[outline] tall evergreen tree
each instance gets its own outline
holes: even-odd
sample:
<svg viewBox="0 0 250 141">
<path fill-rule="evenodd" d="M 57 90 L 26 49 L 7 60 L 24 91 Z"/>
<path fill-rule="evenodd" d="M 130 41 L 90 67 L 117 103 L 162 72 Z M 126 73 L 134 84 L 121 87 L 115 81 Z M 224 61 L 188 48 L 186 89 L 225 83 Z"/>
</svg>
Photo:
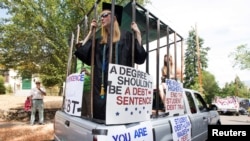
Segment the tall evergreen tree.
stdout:
<svg viewBox="0 0 250 141">
<path fill-rule="evenodd" d="M 186 42 L 187 46 L 187 48 L 185 52 L 185 59 L 184 63 L 185 67 L 184 74 L 185 75 L 184 80 L 184 87 L 186 88 L 190 88 L 195 85 L 195 83 L 198 81 L 195 79 L 198 75 L 198 62 L 197 49 L 196 36 L 196 32 L 194 28 L 191 28 L 193 29 L 189 31 L 189 35 Z M 201 70 L 206 70 L 204 69 L 208 67 L 207 60 L 208 62 L 207 56 L 207 52 L 211 49 L 208 47 L 203 47 L 204 41 L 202 38 L 198 37 L 199 39 L 199 48 L 200 56 Z"/>
</svg>

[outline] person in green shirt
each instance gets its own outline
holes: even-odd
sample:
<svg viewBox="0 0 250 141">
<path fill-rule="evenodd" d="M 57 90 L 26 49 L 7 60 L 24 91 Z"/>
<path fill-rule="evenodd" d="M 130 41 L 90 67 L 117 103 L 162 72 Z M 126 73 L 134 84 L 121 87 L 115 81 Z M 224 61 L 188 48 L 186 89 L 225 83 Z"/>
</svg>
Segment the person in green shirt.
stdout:
<svg viewBox="0 0 250 141">
<path fill-rule="evenodd" d="M 91 113 L 91 108 L 90 110 L 91 106 L 90 100 L 91 88 L 91 76 L 90 71 L 91 73 L 91 67 L 85 64 L 84 63 L 83 69 L 82 67 L 81 73 L 84 72 L 85 72 L 84 81 L 83 93 L 82 102 L 82 116 L 84 116 L 89 117 Z"/>
</svg>

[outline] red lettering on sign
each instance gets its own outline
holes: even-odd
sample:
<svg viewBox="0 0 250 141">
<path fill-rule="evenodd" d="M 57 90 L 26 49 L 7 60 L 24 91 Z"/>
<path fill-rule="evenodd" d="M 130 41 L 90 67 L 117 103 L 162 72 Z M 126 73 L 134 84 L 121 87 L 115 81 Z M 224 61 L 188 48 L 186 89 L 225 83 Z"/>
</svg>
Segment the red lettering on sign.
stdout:
<svg viewBox="0 0 250 141">
<path fill-rule="evenodd" d="M 125 91 L 125 95 L 128 95 L 126 94 L 130 95 L 130 90 L 128 86 Z"/>
<path fill-rule="evenodd" d="M 167 105 L 166 108 L 167 106 L 167 110 L 175 110 L 176 109 L 176 105 Z"/>
<path fill-rule="evenodd" d="M 142 88 L 133 88 L 133 95 L 146 96 L 148 95 L 148 89 Z"/>
<path fill-rule="evenodd" d="M 146 105 L 151 104 L 151 97 L 129 97 L 125 96 L 123 97 L 121 96 L 117 96 L 117 102 L 115 102 L 119 105 Z"/>
<path fill-rule="evenodd" d="M 187 141 L 188 139 L 188 134 L 187 134 L 183 136 L 179 139 L 182 141 Z"/>
</svg>

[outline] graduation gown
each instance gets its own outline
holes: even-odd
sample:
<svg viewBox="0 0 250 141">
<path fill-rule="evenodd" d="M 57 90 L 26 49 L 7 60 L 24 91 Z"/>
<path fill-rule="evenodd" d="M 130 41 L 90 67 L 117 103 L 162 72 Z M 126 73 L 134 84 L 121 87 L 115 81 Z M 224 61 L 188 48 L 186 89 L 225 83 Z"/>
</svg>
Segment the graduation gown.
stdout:
<svg viewBox="0 0 250 141">
<path fill-rule="evenodd" d="M 108 72 L 109 50 L 109 42 L 106 44 L 100 44 L 101 39 L 96 39 L 95 43 L 96 47 L 95 49 L 94 66 L 94 81 L 93 102 L 93 118 L 98 119 L 105 120 L 106 104 L 106 93 L 103 99 L 102 97 L 101 99 L 100 93 L 101 89 L 102 77 L 102 73 L 104 73 L 104 84 L 105 92 L 106 92 L 107 86 Z M 122 31 L 120 41 L 116 43 L 113 43 L 112 58 L 112 63 L 127 66 L 132 66 L 132 33 L 128 31 Z M 89 39 L 85 44 L 80 46 L 75 52 L 75 56 L 88 65 L 91 65 L 91 57 L 92 43 L 92 39 Z M 146 59 L 147 55 L 147 53 L 143 47 L 139 45 L 138 40 L 135 40 L 134 59 L 134 63 L 139 64 L 143 64 Z M 106 49 L 104 52 L 104 45 Z"/>
</svg>

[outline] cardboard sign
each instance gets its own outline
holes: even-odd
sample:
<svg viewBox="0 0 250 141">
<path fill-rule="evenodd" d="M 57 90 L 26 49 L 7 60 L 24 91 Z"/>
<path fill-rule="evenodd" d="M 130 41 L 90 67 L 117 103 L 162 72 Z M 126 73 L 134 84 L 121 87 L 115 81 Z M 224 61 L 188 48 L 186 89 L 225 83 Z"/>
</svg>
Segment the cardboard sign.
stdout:
<svg viewBox="0 0 250 141">
<path fill-rule="evenodd" d="M 165 108 L 165 112 L 169 112 L 170 117 L 171 116 L 175 114 L 180 114 L 178 115 L 184 114 L 184 108 L 183 91 L 183 85 L 179 82 L 175 80 L 170 79 L 166 79 L 166 94 L 164 102 Z"/>
<path fill-rule="evenodd" d="M 115 64 L 109 64 L 109 74 L 108 78 L 109 84 L 107 90 L 106 124 L 117 124 L 130 123 L 149 120 L 152 110 L 153 97 L 152 78 L 150 75 L 134 68 Z"/>
<path fill-rule="evenodd" d="M 170 120 L 173 133 L 172 132 L 173 140 L 176 141 L 191 141 L 191 123 L 187 115 L 183 115 L 185 116 L 180 116 L 171 118 Z"/>
<path fill-rule="evenodd" d="M 114 128 L 113 129 L 111 125 L 109 129 L 108 130 L 108 135 L 106 136 L 97 136 L 97 140 L 104 141 L 153 141 L 153 136 L 152 125 L 150 121 L 144 121 L 146 122 L 142 122 L 131 125 L 125 125 L 117 126 Z"/>
<path fill-rule="evenodd" d="M 65 96 L 64 111 L 68 114 L 76 116 L 81 116 L 82 97 L 83 96 L 84 78 L 85 74 L 83 74 L 75 73 L 68 76 L 66 81 Z"/>
</svg>

